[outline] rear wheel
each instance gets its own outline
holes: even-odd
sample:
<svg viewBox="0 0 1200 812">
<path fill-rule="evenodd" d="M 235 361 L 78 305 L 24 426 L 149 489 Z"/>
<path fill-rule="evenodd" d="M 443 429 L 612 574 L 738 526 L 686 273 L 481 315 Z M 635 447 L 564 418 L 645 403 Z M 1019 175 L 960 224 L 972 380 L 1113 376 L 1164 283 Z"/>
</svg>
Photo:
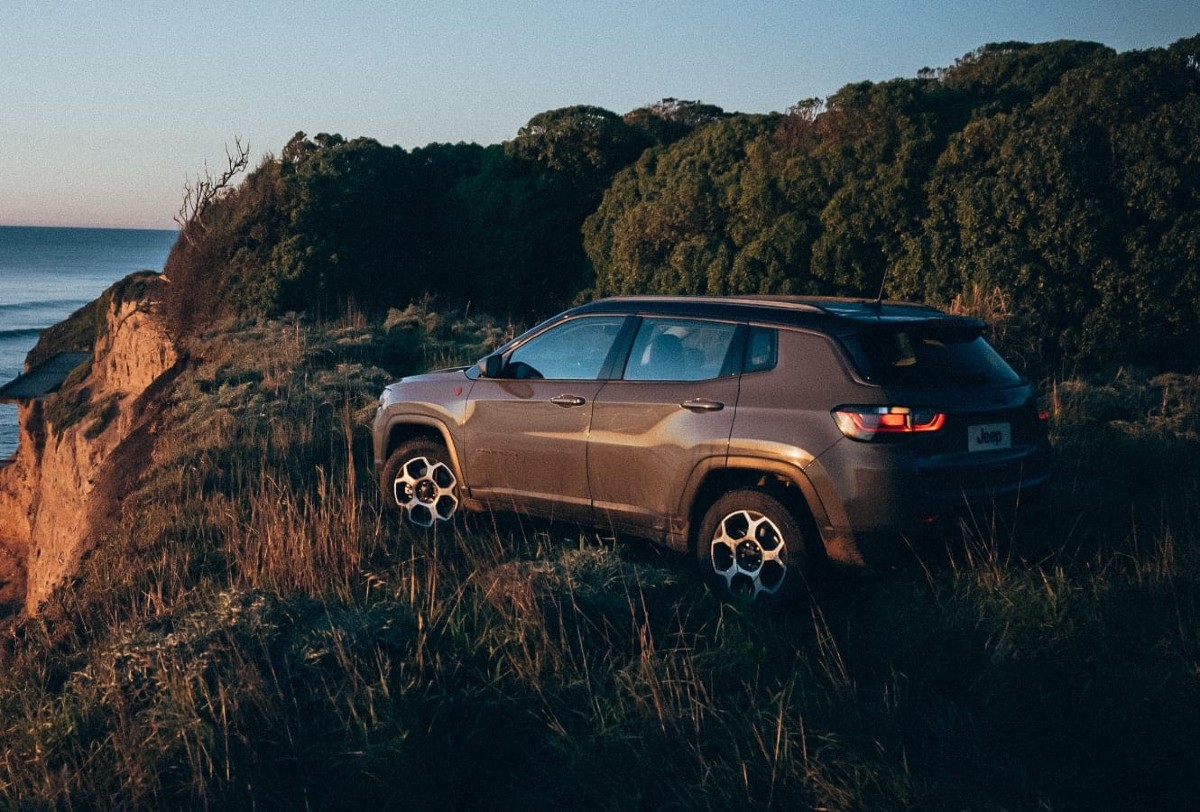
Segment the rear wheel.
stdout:
<svg viewBox="0 0 1200 812">
<path fill-rule="evenodd" d="M 760 490 L 740 489 L 723 494 L 710 508 L 702 521 L 696 545 L 697 561 L 707 581 L 720 595 L 770 603 L 786 602 L 800 593 L 807 574 L 806 569 L 807 549 L 800 526 L 792 512 L 776 498 Z"/>
<path fill-rule="evenodd" d="M 418 438 L 403 444 L 393 451 L 383 469 L 380 481 L 381 495 L 386 506 L 401 513 L 406 521 L 418 527 L 430 528 L 453 520 L 459 513 L 459 487 L 446 447 L 436 442 Z"/>
</svg>

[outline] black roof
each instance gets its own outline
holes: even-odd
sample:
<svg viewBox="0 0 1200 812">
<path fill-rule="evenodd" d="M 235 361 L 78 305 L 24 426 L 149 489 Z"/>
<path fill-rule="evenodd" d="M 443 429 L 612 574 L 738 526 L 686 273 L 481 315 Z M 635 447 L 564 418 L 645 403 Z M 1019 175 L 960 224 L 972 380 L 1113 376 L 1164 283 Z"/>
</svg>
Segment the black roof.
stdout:
<svg viewBox="0 0 1200 812">
<path fill-rule="evenodd" d="M 826 297 L 756 295 L 717 297 L 689 296 L 621 296 L 597 300 L 573 309 L 569 313 L 573 315 L 588 313 L 641 313 L 668 316 L 689 316 L 741 320 L 801 327 L 809 327 L 831 331 L 867 323 L 951 322 L 963 326 L 981 327 L 982 323 L 973 318 L 951 315 L 927 305 L 914 303 Z"/>
</svg>

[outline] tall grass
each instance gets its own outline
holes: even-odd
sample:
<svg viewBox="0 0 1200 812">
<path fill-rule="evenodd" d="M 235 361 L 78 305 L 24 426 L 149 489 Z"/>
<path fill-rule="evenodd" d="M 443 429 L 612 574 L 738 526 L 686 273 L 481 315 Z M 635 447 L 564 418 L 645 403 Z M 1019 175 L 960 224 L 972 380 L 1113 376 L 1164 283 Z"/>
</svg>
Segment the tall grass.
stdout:
<svg viewBox="0 0 1200 812">
<path fill-rule="evenodd" d="M 1200 639 L 1197 543 L 1200 491 L 1194 380 L 1123 373 L 1128 379 L 1062 382 L 1054 389 L 1057 480 L 1053 509 L 1030 539 L 1009 547 L 985 519 L 968 528 L 965 553 L 946 565 L 825 578 L 806 604 L 782 613 L 718 602 L 701 587 L 687 561 L 628 540 L 498 516 L 431 537 L 410 533 L 379 512 L 366 428 L 380 387 L 391 375 L 467 359 L 500 341 L 508 329 L 414 308 L 375 326 L 353 311 L 342 322 L 315 327 L 296 320 L 231 326 L 205 337 L 157 425 L 154 459 L 116 527 L 37 618 L 23 619 L 5 643 L 0 665 L 0 807 L 385 807 L 1184 808 L 1200 791 L 1192 760 L 1200 745 Z"/>
</svg>

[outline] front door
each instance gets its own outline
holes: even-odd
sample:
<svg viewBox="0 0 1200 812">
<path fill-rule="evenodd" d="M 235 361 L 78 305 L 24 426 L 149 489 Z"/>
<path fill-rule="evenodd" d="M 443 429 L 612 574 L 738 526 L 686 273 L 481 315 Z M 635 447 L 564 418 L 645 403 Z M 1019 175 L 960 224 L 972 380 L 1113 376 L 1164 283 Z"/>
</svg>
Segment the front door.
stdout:
<svg viewBox="0 0 1200 812">
<path fill-rule="evenodd" d="M 498 509 L 513 509 L 553 517 L 588 519 L 591 514 L 587 470 L 587 440 L 594 401 L 603 384 L 599 378 L 626 317 L 620 316 L 598 316 L 573 319 L 552 326 L 518 346 L 506 356 L 502 378 L 479 378 L 472 388 L 466 414 L 467 477 L 472 496 Z"/>
</svg>

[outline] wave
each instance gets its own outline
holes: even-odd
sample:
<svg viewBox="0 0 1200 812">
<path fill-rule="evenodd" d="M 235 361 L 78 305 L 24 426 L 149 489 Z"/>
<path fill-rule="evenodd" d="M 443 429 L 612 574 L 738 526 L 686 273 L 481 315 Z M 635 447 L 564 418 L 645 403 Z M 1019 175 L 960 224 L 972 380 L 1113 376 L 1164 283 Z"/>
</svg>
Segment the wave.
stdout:
<svg viewBox="0 0 1200 812">
<path fill-rule="evenodd" d="M 0 340 L 11 339 L 20 339 L 35 338 L 39 336 L 44 328 L 19 328 L 15 329 L 0 329 Z"/>
<path fill-rule="evenodd" d="M 40 310 L 51 309 L 72 312 L 87 304 L 93 300 L 81 299 L 56 299 L 50 300 L 4 303 L 0 303 L 0 313 L 10 313 L 31 310 Z"/>
</svg>

